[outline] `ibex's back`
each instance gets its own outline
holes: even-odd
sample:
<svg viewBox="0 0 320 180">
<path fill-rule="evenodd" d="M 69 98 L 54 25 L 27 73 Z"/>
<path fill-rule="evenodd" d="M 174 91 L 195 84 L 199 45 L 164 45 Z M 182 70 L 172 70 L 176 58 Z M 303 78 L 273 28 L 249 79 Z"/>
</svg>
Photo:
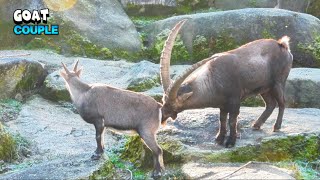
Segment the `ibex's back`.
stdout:
<svg viewBox="0 0 320 180">
<path fill-rule="evenodd" d="M 161 105 L 152 98 L 148 96 L 142 94 L 124 90 L 119 89 L 105 85 L 101 84 L 92 84 L 90 89 L 85 93 L 81 99 L 83 103 L 81 105 L 78 109 L 83 119 L 89 122 L 97 118 L 105 118 L 104 122 L 106 127 L 110 127 L 121 130 L 134 130 L 140 126 L 140 123 L 147 123 L 141 120 L 145 119 L 150 121 L 155 117 L 154 121 L 159 121 L 159 110 Z"/>
</svg>

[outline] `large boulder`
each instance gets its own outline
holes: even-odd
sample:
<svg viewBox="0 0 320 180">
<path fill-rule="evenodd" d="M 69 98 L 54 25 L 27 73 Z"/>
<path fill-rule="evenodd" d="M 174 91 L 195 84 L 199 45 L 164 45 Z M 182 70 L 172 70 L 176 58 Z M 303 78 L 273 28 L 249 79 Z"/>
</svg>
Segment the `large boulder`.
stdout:
<svg viewBox="0 0 320 180">
<path fill-rule="evenodd" d="M 246 8 L 272 8 L 277 7 L 275 8 L 285 9 L 293 11 L 312 14 L 313 15 L 319 17 L 320 15 L 319 11 L 316 10 L 320 7 L 320 2 L 317 0 L 253 0 L 215 0 L 214 3 L 214 7 L 218 9 L 227 10 L 239 9 Z"/>
<path fill-rule="evenodd" d="M 310 68 L 295 68 L 293 69 L 292 69 L 288 78 L 286 86 L 286 103 L 287 103 L 289 107 L 307 107 L 320 108 L 320 69 Z"/>
<path fill-rule="evenodd" d="M 313 16 L 306 14 L 279 9 L 274 9 L 259 8 L 255 9 L 246 9 L 197 14 L 177 16 L 154 22 L 143 29 L 148 35 L 149 47 L 158 54 L 154 57 L 158 57 L 162 49 L 158 47 L 166 38 L 167 31 L 173 27 L 177 22 L 185 18 L 189 18 L 188 22 L 182 28 L 181 33 L 181 38 L 190 55 L 182 55 L 187 53 L 181 46 L 182 42 L 176 42 L 177 46 L 176 51 L 178 55 L 178 60 L 183 63 L 190 59 L 194 62 L 206 57 L 214 53 L 230 50 L 251 41 L 262 38 L 271 38 L 278 39 L 285 35 L 291 36 L 291 48 L 294 59 L 294 66 L 315 67 L 320 67 L 320 62 L 318 48 L 320 32 L 320 20 Z M 173 55 L 173 61 L 177 61 Z"/>
<path fill-rule="evenodd" d="M 19 100 L 23 96 L 28 94 L 41 86 L 46 75 L 46 72 L 41 64 L 37 62 L 33 61 L 26 60 L 21 58 L 5 58 L 0 60 L 0 99 L 12 98 L 18 96 Z"/>
<path fill-rule="evenodd" d="M 2 0 L 0 9 L 1 19 L 0 27 L 5 30 L 5 33 L 1 33 L 0 38 L 1 42 L 8 42 L 0 44 L 0 48 L 15 47 L 18 45 L 29 48 L 43 48 L 45 45 L 54 50 L 71 52 L 76 51 L 73 46 L 85 46 L 83 47 L 77 47 L 83 50 L 77 50 L 78 55 L 82 51 L 87 51 L 85 55 L 90 54 L 89 50 L 95 51 L 96 46 L 109 48 L 111 50 L 122 50 L 132 52 L 138 52 L 141 48 L 141 44 L 138 32 L 136 30 L 134 25 L 124 11 L 120 3 L 116 0 L 104 0 L 92 1 L 87 0 L 69 1 L 74 3 L 69 6 L 64 8 L 65 3 L 58 4 L 51 0 L 44 1 L 40 0 L 33 1 L 29 0 L 18 3 L 12 1 Z M 40 9 L 48 7 L 52 18 L 48 22 L 60 25 L 60 32 L 59 36 L 43 36 L 37 37 L 35 41 L 33 36 L 17 36 L 12 33 L 12 29 L 14 25 L 12 19 L 12 15 L 15 9 L 19 9 L 22 7 L 25 9 Z M 104 52 L 97 51 L 98 55 Z M 25 45 L 30 42 L 28 46 Z M 42 46 L 38 47 L 40 43 Z"/>
</svg>

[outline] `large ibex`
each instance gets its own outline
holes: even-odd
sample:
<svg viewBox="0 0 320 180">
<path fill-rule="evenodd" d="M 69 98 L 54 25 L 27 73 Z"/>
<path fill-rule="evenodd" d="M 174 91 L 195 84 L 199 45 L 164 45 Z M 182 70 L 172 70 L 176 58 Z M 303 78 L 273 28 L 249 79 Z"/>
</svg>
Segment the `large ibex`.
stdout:
<svg viewBox="0 0 320 180">
<path fill-rule="evenodd" d="M 138 133 L 148 147 L 153 153 L 154 169 L 153 176 L 159 176 L 164 169 L 163 160 L 163 153 L 156 140 L 156 134 L 160 126 L 161 116 L 161 104 L 157 103 L 153 98 L 142 94 L 130 91 L 118 89 L 104 84 L 87 84 L 80 80 L 80 74 L 82 69 L 78 69 L 78 60 L 72 70 L 68 70 L 66 66 L 62 63 L 64 70 L 59 72 L 65 81 L 72 100 L 80 115 L 86 122 L 95 125 L 97 149 L 91 158 L 95 160 L 99 159 L 104 152 L 104 134 L 105 128 L 112 128 L 118 130 L 132 130 Z"/>
<path fill-rule="evenodd" d="M 188 109 L 206 108 L 207 107 L 220 108 L 220 128 L 216 138 L 217 144 L 223 144 L 227 131 L 227 116 L 229 113 L 229 121 L 230 135 L 227 139 L 226 143 L 226 147 L 230 147 L 235 146 L 237 130 L 237 118 L 239 114 L 240 102 L 244 99 L 253 95 L 260 94 L 264 100 L 267 108 L 253 125 L 253 129 L 260 129 L 261 125 L 266 121 L 278 103 L 279 109 L 278 116 L 273 128 L 274 131 L 278 131 L 281 127 L 282 120 L 285 107 L 284 90 L 286 81 L 292 65 L 293 57 L 290 52 L 289 43 L 290 38 L 286 36 L 277 41 L 272 39 L 262 39 L 251 42 L 236 49 L 214 55 L 208 58 L 194 64 L 181 75 L 177 77 L 175 81 L 171 81 L 169 73 L 171 53 L 175 39 L 180 29 L 187 20 L 182 20 L 172 29 L 165 43 L 160 60 L 160 72 L 162 85 L 164 91 L 162 113 L 162 121 L 166 121 L 170 117 L 175 120 L 178 113 Z"/>
</svg>

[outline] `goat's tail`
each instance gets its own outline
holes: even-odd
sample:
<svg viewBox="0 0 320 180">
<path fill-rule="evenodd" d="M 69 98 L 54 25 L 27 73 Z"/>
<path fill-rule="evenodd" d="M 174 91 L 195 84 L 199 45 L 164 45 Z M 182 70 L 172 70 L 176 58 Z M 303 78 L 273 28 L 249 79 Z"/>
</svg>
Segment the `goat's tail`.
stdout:
<svg viewBox="0 0 320 180">
<path fill-rule="evenodd" d="M 283 36 L 282 38 L 278 40 L 278 44 L 282 47 L 289 51 L 290 51 L 289 43 L 290 39 L 291 38 L 287 36 Z"/>
</svg>

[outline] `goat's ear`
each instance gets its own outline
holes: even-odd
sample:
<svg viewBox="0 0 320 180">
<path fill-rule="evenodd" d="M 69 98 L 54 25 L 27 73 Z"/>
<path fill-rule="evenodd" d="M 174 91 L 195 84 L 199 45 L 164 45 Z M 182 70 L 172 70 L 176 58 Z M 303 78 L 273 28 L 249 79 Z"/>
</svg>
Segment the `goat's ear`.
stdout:
<svg viewBox="0 0 320 180">
<path fill-rule="evenodd" d="M 62 70 L 61 69 L 60 74 L 65 80 L 67 78 L 67 74 Z"/>
<path fill-rule="evenodd" d="M 82 68 L 81 68 L 75 72 L 78 77 L 80 77 L 80 76 L 82 72 Z"/>
<path fill-rule="evenodd" d="M 188 92 L 190 93 L 185 93 L 177 97 L 179 102 L 181 102 L 181 103 L 187 100 L 193 93 L 194 92 Z"/>
</svg>

